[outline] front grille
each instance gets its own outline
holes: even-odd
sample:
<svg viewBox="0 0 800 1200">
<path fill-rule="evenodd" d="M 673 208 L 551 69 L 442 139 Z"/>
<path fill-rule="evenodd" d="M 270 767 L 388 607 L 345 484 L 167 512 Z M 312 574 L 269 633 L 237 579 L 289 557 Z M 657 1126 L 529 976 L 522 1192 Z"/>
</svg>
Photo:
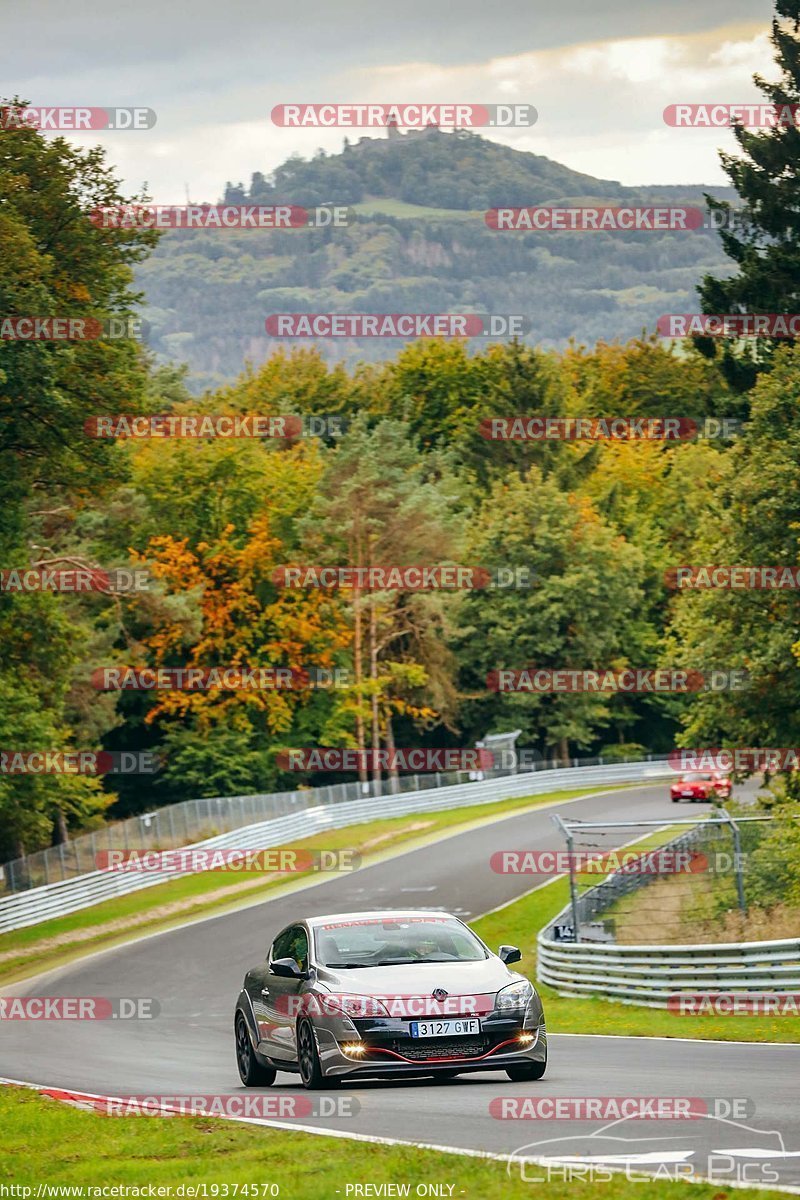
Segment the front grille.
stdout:
<svg viewBox="0 0 800 1200">
<path fill-rule="evenodd" d="M 418 1040 L 414 1039 L 399 1039 L 392 1045 L 396 1052 L 409 1059 L 420 1060 L 443 1057 L 476 1057 L 488 1051 L 490 1044 L 486 1037 L 470 1037 L 461 1039 L 447 1038 Z"/>
</svg>

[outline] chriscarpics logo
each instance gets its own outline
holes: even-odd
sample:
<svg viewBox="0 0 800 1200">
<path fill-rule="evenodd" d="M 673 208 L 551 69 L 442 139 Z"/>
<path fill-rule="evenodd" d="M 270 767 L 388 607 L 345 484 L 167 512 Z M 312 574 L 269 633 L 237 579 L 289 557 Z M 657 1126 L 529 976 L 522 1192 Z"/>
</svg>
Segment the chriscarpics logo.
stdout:
<svg viewBox="0 0 800 1200">
<path fill-rule="evenodd" d="M 688 1111 L 673 1108 L 650 1120 L 641 1099 L 630 1107 L 630 1112 L 589 1132 L 571 1132 L 537 1139 L 519 1147 L 511 1156 L 506 1170 L 529 1183 L 608 1183 L 620 1176 L 633 1183 L 651 1183 L 654 1178 L 671 1181 L 710 1182 L 719 1187 L 770 1186 L 791 1179 L 800 1152 L 787 1150 L 782 1132 L 753 1125 L 754 1103 L 746 1099 L 723 1099 L 691 1101 Z M 508 1106 L 505 1119 L 553 1120 L 558 1100 L 551 1098 L 552 1111 L 537 1100 L 530 1106 L 512 1101 Z M 587 1104 L 580 1108 L 572 1098 L 564 1103 L 564 1122 L 603 1119 L 602 1111 L 592 1115 Z M 611 1117 L 614 1106 L 601 1105 Z"/>
</svg>

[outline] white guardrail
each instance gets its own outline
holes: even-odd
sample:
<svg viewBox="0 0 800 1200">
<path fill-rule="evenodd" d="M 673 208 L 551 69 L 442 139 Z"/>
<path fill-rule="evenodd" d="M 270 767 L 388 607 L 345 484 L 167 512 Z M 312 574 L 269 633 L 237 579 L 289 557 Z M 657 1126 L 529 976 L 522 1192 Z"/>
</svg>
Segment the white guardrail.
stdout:
<svg viewBox="0 0 800 1200">
<path fill-rule="evenodd" d="M 674 774 L 666 762 L 643 761 L 588 767 L 572 767 L 512 775 L 482 781 L 319 806 L 236 829 L 192 845 L 206 847 L 253 849 L 285 845 L 287 841 L 374 819 L 482 805 L 501 800 L 596 784 L 638 782 Z M 100 870 L 0 898 L 0 933 L 35 924 L 85 908 L 114 897 L 178 878 L 179 871 L 138 873 Z"/>
<path fill-rule="evenodd" d="M 791 993 L 800 991 L 800 938 L 749 943 L 669 945 L 625 945 L 583 942 L 555 942 L 552 936 L 554 924 L 571 919 L 569 906 L 538 936 L 537 978 L 563 995 L 575 998 L 590 996 L 663 1009 L 679 994 L 699 993 L 707 994 L 752 992 Z"/>
</svg>

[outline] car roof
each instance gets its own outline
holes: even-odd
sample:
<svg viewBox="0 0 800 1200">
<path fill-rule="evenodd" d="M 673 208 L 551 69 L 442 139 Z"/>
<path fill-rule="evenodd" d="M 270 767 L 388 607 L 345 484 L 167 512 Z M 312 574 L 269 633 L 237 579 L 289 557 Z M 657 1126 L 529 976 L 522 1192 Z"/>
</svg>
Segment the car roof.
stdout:
<svg viewBox="0 0 800 1200">
<path fill-rule="evenodd" d="M 454 919 L 450 913 L 437 909 L 433 910 L 425 909 L 383 909 L 379 910 L 366 910 L 350 912 L 326 914 L 314 917 L 302 918 L 309 927 L 317 927 L 335 921 L 353 921 L 373 919 L 391 919 L 417 917 L 433 917 L 441 919 Z"/>
</svg>

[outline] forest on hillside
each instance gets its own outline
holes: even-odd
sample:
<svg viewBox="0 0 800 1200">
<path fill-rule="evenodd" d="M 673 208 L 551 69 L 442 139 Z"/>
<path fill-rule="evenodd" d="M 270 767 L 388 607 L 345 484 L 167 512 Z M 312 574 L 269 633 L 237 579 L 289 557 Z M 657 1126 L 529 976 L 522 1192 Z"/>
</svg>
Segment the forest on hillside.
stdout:
<svg viewBox="0 0 800 1200">
<path fill-rule="evenodd" d="M 258 367 L 282 343 L 265 333 L 265 318 L 281 312 L 460 312 L 519 314 L 528 320 L 527 343 L 555 349 L 641 335 L 664 313 L 694 311 L 694 287 L 702 271 L 728 271 L 714 224 L 684 232 L 500 232 L 488 227 L 483 215 L 495 206 L 609 204 L 683 204 L 706 208 L 701 187 L 633 188 L 580 174 L 539 155 L 514 150 L 467 131 L 448 133 L 433 130 L 387 138 L 364 137 L 335 156 L 320 152 L 309 161 L 293 156 L 269 177 L 256 170 L 249 186 L 226 184 L 224 201 L 234 203 L 350 206 L 352 222 L 348 227 L 282 230 L 170 230 L 136 275 L 148 301 L 149 345 L 163 361 L 190 365 L 189 387 L 196 393 L 234 379 L 246 359 Z M 397 341 L 339 338 L 319 344 L 330 362 L 387 361 L 397 352 Z M 730 199 L 733 189 L 716 188 L 715 196 Z"/>
</svg>

